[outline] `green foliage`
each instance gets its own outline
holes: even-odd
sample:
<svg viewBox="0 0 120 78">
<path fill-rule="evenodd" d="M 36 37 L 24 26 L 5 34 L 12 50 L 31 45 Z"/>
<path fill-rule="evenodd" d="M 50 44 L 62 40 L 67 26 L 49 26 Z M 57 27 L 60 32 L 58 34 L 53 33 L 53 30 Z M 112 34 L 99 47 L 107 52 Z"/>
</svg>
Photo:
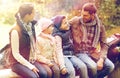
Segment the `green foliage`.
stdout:
<svg viewBox="0 0 120 78">
<path fill-rule="evenodd" d="M 0 13 L 0 15 L 1 19 L 0 19 L 2 23 L 7 24 L 13 25 L 11 24 L 13 24 L 15 20 L 14 15 L 14 11 L 7 11 L 3 13 Z"/>
<path fill-rule="evenodd" d="M 116 0 L 116 6 L 115 7 L 116 11 L 112 16 L 111 15 L 109 20 L 112 21 L 114 22 L 111 22 L 115 25 L 119 26 L 120 24 L 120 4 L 119 0 Z"/>
<path fill-rule="evenodd" d="M 90 1 L 88 0 L 84 0 L 86 1 L 80 0 L 9 0 L 11 1 L 15 1 L 15 2 L 11 4 L 15 6 L 10 7 L 7 5 L 9 8 L 3 8 L 5 7 L 1 8 L 0 6 L 0 21 L 4 23 L 11 24 L 13 24 L 15 20 L 14 16 L 17 10 L 19 4 L 20 6 L 20 3 L 27 2 L 33 2 L 35 4 L 35 8 L 37 9 L 40 14 L 40 16 L 49 17 L 51 17 L 58 14 L 64 14 L 69 15 L 71 11 L 72 12 L 76 10 L 73 10 L 77 7 L 81 7 L 83 4 L 84 3 L 87 1 Z M 117 26 L 115 25 L 119 26 L 120 24 L 120 4 L 119 0 L 96 0 L 96 3 L 98 7 L 99 5 L 98 14 L 99 16 L 103 22 L 106 27 L 106 28 L 110 28 L 112 26 Z M 0 1 L 0 5 L 2 4 Z M 77 4 L 78 2 L 79 4 L 79 5 Z"/>
<path fill-rule="evenodd" d="M 120 7 L 117 6 L 115 2 L 117 1 L 115 0 L 101 0 L 101 2 L 99 10 L 98 11 L 100 19 L 101 18 L 107 29 L 111 28 L 112 26 L 116 26 L 120 25 L 120 19 L 119 21 L 120 17 Z"/>
<path fill-rule="evenodd" d="M 19 2 L 16 2 L 14 4 L 11 2 L 7 2 L 5 3 L 1 3 L 0 6 L 0 23 L 8 24 L 12 25 L 13 24 L 15 20 L 14 16 L 17 11 L 18 4 L 15 4 Z M 7 4 L 7 5 L 6 6 L 6 4 Z"/>
</svg>

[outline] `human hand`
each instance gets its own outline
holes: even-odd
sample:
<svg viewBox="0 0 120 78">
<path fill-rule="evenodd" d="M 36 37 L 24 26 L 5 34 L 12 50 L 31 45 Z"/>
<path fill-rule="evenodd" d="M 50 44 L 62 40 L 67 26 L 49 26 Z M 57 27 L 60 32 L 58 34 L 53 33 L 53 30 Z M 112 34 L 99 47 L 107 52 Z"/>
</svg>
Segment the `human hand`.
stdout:
<svg viewBox="0 0 120 78">
<path fill-rule="evenodd" d="M 38 73 L 39 71 L 36 67 L 31 70 L 39 77 Z"/>
<path fill-rule="evenodd" d="M 64 67 L 61 71 L 61 72 L 64 76 L 67 72 L 68 73 L 66 68 Z"/>
<path fill-rule="evenodd" d="M 53 63 L 49 63 L 48 66 L 51 67 L 55 65 Z"/>
<path fill-rule="evenodd" d="M 97 62 L 97 68 L 98 70 L 102 70 L 103 66 L 103 63 L 104 61 L 101 57 Z"/>
<path fill-rule="evenodd" d="M 111 50 L 115 53 L 116 53 L 120 52 L 120 47 L 116 47 Z"/>
</svg>

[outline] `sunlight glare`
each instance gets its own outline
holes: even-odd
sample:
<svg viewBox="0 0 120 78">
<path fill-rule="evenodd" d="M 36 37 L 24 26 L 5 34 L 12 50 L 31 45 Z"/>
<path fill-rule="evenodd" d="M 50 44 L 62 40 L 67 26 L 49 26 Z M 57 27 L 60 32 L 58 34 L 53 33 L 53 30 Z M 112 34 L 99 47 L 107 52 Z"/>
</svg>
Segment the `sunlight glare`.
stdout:
<svg viewBox="0 0 120 78">
<path fill-rule="evenodd" d="M 1 0 L 1 4 L 5 6 L 10 4 L 13 3 L 13 0 Z"/>
</svg>

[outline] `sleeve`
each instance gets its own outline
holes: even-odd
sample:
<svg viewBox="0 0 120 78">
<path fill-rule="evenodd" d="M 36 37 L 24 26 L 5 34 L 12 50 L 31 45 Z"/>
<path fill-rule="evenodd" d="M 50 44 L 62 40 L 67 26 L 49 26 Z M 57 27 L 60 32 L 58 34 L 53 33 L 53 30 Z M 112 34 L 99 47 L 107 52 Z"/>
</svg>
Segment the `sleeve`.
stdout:
<svg viewBox="0 0 120 78">
<path fill-rule="evenodd" d="M 15 30 L 14 29 L 11 33 L 11 44 L 13 57 L 20 63 L 25 66 L 32 70 L 34 68 L 36 67 L 33 65 L 24 58 L 19 52 L 19 36 L 17 31 Z"/>
<path fill-rule="evenodd" d="M 101 50 L 100 49 L 101 53 L 101 56 L 100 57 L 105 59 L 107 57 L 108 47 L 106 39 L 106 33 L 104 25 L 101 25 L 100 40 L 100 44 Z"/>
<path fill-rule="evenodd" d="M 77 23 L 79 19 L 80 18 L 76 16 L 72 18 L 69 20 L 70 27 L 71 26 L 73 26 L 73 24 Z"/>
<path fill-rule="evenodd" d="M 57 47 L 56 48 L 57 52 L 56 50 L 56 55 L 58 59 L 58 62 L 60 66 L 60 70 L 61 69 L 65 67 L 64 57 L 63 54 L 62 45 L 62 41 L 61 37 L 56 35 L 55 37 L 56 41 L 56 45 Z"/>
<path fill-rule="evenodd" d="M 57 56 L 57 49 L 55 37 L 53 37 L 52 41 L 54 45 L 53 47 L 54 47 L 53 57 L 54 61 L 57 65 L 59 65 L 58 60 L 56 54 Z"/>
<path fill-rule="evenodd" d="M 39 37 L 38 37 L 36 41 L 36 46 L 37 50 L 36 54 L 37 56 L 37 60 L 40 62 L 47 64 L 51 63 L 51 61 L 47 59 L 43 56 L 42 56 L 40 52 L 42 51 L 42 47 L 44 47 L 40 44 L 43 44 L 40 42 L 42 42 Z"/>
</svg>

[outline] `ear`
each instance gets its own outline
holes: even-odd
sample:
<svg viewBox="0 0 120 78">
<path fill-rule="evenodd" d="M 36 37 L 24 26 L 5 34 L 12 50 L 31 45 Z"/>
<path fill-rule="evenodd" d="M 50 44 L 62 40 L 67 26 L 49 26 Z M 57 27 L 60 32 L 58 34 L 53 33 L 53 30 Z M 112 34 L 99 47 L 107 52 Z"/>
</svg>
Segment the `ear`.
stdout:
<svg viewBox="0 0 120 78">
<path fill-rule="evenodd" d="M 91 14 L 92 19 L 95 19 L 95 14 L 93 14 L 95 13 Z"/>
</svg>

